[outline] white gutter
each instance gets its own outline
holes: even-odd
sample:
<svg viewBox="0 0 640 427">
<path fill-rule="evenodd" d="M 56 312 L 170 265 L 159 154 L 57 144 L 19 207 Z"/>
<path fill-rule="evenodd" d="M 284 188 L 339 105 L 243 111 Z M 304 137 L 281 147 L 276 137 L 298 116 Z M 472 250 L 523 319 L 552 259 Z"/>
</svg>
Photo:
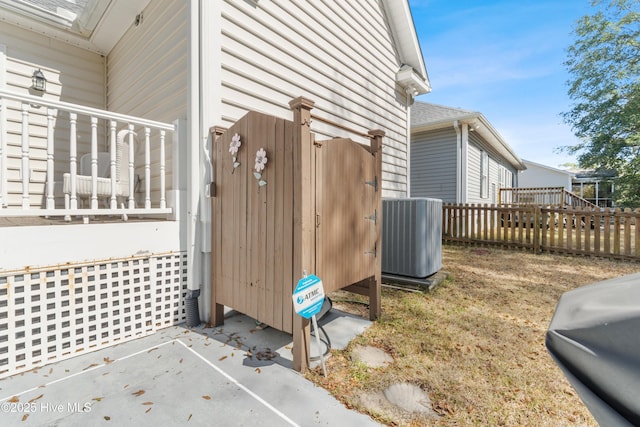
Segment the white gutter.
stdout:
<svg viewBox="0 0 640 427">
<path fill-rule="evenodd" d="M 199 0 L 189 0 L 188 7 L 189 21 L 189 43 L 188 60 L 189 66 L 187 100 L 187 140 L 181 143 L 187 144 L 187 209 L 186 217 L 187 225 L 186 245 L 187 255 L 187 289 L 192 290 L 200 290 L 200 253 L 197 242 L 198 208 L 200 192 L 199 179 L 200 164 L 199 135 L 200 99 L 200 73 L 199 54 L 200 46 L 199 23 Z"/>
<path fill-rule="evenodd" d="M 405 90 L 406 94 L 406 129 L 405 131 L 407 136 L 406 139 L 407 140 L 406 149 L 406 197 L 409 198 L 411 197 L 411 146 L 412 142 L 411 133 L 411 106 L 413 99 L 413 90 Z"/>
<path fill-rule="evenodd" d="M 209 130 L 211 126 L 220 123 L 222 114 L 221 89 L 221 26 L 222 22 L 221 2 L 215 1 L 201 1 L 200 18 L 200 105 L 199 131 L 201 155 L 200 174 L 201 189 L 200 194 L 199 234 L 201 243 L 201 263 L 202 267 L 200 315 L 201 319 L 209 319 L 211 311 L 211 229 L 212 213 L 209 183 L 213 181 L 212 155 L 213 141 Z"/>
</svg>

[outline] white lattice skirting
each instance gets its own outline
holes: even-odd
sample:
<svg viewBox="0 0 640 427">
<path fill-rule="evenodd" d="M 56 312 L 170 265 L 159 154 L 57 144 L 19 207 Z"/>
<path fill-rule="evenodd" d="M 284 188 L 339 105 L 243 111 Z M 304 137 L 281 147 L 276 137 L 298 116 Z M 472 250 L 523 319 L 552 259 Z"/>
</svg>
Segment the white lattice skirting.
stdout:
<svg viewBox="0 0 640 427">
<path fill-rule="evenodd" d="M 0 271 L 0 379 L 5 377 L 56 361 L 150 334 L 159 329 L 184 322 L 186 318 L 185 310 L 186 280 L 186 253 L 172 253 L 153 256 L 135 257 L 84 264 L 68 265 L 5 274 Z"/>
</svg>

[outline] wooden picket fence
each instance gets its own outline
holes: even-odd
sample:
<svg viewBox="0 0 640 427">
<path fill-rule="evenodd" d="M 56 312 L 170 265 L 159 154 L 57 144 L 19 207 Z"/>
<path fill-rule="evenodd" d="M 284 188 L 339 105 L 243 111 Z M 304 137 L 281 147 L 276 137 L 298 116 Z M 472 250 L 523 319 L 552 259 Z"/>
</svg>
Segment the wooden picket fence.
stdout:
<svg viewBox="0 0 640 427">
<path fill-rule="evenodd" d="M 640 229 L 636 225 L 640 216 L 640 209 L 635 210 L 614 208 L 593 209 L 527 205 L 523 206 L 510 206 L 463 204 L 443 204 L 443 242 L 458 244 L 475 244 L 519 248 L 537 253 L 550 252 L 623 259 L 640 260 Z"/>
</svg>

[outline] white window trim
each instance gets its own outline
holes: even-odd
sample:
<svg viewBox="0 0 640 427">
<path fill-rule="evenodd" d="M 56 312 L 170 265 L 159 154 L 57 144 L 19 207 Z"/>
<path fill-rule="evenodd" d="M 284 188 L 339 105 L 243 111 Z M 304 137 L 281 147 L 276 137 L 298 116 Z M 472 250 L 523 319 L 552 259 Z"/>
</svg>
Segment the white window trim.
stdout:
<svg viewBox="0 0 640 427">
<path fill-rule="evenodd" d="M 487 152 L 483 150 L 481 153 L 480 176 L 481 174 L 480 187 L 480 198 L 489 198 L 489 157 Z"/>
</svg>

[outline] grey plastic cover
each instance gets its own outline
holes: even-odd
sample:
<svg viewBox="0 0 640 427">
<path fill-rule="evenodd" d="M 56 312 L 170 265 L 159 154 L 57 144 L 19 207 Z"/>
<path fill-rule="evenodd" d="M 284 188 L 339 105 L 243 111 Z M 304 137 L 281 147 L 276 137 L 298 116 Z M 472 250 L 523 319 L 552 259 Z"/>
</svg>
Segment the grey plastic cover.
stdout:
<svg viewBox="0 0 640 427">
<path fill-rule="evenodd" d="M 640 425 L 640 273 L 604 281 L 567 292 L 561 296 L 546 335 L 547 349 L 569 380 L 600 426 L 625 426 Z"/>
</svg>

